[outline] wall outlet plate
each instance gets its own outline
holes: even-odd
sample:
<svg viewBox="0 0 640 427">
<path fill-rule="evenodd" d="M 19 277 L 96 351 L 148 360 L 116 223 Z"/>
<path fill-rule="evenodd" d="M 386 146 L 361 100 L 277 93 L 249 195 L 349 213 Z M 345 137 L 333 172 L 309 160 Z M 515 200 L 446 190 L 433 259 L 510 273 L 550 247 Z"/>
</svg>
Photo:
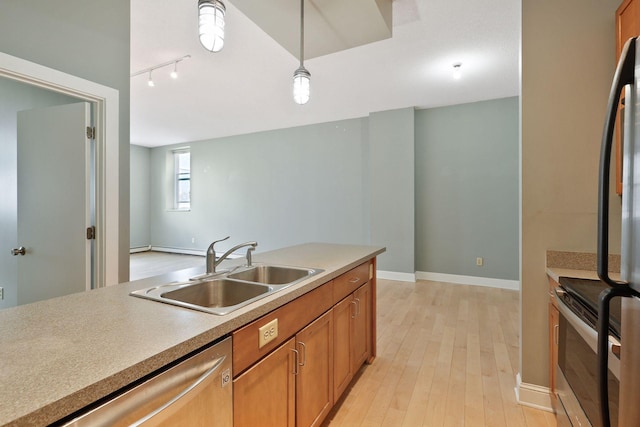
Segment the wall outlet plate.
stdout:
<svg viewBox="0 0 640 427">
<path fill-rule="evenodd" d="M 278 337 L 278 319 L 276 318 L 263 326 L 259 328 L 259 348 L 261 348 L 273 340 Z"/>
<path fill-rule="evenodd" d="M 483 258 L 481 257 L 477 257 L 476 260 L 476 265 L 479 266 L 483 266 Z"/>
<path fill-rule="evenodd" d="M 4 291 L 3 287 L 0 287 L 0 300 L 3 300 L 4 298 Z"/>
</svg>

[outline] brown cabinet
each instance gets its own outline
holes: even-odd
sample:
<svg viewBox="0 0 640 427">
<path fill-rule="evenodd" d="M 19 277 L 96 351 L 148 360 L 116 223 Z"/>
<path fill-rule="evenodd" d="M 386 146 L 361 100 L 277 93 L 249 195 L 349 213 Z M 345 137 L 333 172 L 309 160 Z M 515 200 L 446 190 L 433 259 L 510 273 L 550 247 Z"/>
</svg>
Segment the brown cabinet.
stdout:
<svg viewBox="0 0 640 427">
<path fill-rule="evenodd" d="M 295 339 L 292 338 L 241 375 L 233 380 L 234 427 L 277 426 L 295 426 L 295 375 L 297 359 L 295 355 Z"/>
<path fill-rule="evenodd" d="M 621 52 L 624 45 L 629 38 L 640 35 L 640 0 L 624 0 L 618 8 L 616 12 L 616 62 L 620 57 Z M 622 119 L 624 99 L 618 107 L 618 114 L 616 124 L 615 140 L 616 152 L 616 193 L 622 195 L 622 159 L 623 123 Z M 622 97 L 625 97 L 623 92 Z"/>
<path fill-rule="evenodd" d="M 555 305 L 549 302 L 549 329 L 550 351 L 549 364 L 550 362 L 550 387 L 553 393 L 555 393 L 556 379 L 556 369 L 558 361 L 558 339 L 559 317 L 559 312 Z"/>
<path fill-rule="evenodd" d="M 548 305 L 549 333 L 549 382 L 552 393 L 552 397 L 555 397 L 556 385 L 556 369 L 558 361 L 558 344 L 559 322 L 559 313 L 554 296 L 555 288 L 560 285 L 552 279 L 549 279 L 549 301 Z"/>
<path fill-rule="evenodd" d="M 372 296 L 370 283 L 366 283 L 357 290 L 354 294 L 354 299 L 356 303 L 356 314 L 354 320 L 353 348 L 354 354 L 354 364 L 355 362 L 354 373 L 368 359 L 371 353 L 371 306 Z"/>
<path fill-rule="evenodd" d="M 333 310 L 334 328 L 334 401 L 338 400 L 360 367 L 371 355 L 371 284 L 368 282 L 336 305 Z"/>
<path fill-rule="evenodd" d="M 375 260 L 363 264 L 329 282 L 322 285 L 234 332 L 233 338 L 234 406 L 234 423 L 235 427 L 254 426 L 318 426 L 323 422 L 340 395 L 347 387 L 357 369 L 367 360 L 372 361 L 375 356 Z M 335 304 L 335 297 L 344 294 L 343 300 Z M 271 338 L 264 343 L 265 333 Z"/>
<path fill-rule="evenodd" d="M 354 373 L 353 366 L 353 353 L 351 350 L 353 339 L 352 317 L 356 315 L 355 302 L 351 296 L 345 298 L 333 308 L 334 346 L 334 400 L 337 401 L 349 384 L 353 377 Z"/>
<path fill-rule="evenodd" d="M 323 421 L 333 405 L 333 328 L 331 311 L 329 311 L 301 331 L 293 338 L 265 357 L 234 380 L 234 427 L 272 426 L 317 426 Z"/>
<path fill-rule="evenodd" d="M 333 321 L 332 312 L 329 311 L 301 331 L 296 336 L 296 345 L 298 352 L 298 367 L 296 381 L 296 426 L 315 426 L 320 425 L 333 406 Z"/>
</svg>

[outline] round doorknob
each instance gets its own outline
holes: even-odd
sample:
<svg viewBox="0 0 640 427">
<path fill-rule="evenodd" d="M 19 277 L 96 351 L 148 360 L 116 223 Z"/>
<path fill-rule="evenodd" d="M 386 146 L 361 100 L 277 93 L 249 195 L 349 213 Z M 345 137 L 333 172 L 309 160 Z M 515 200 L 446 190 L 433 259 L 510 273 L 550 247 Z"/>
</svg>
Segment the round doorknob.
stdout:
<svg viewBox="0 0 640 427">
<path fill-rule="evenodd" d="M 26 254 L 26 250 L 25 247 L 22 246 L 18 248 L 14 248 L 11 250 L 11 254 L 14 256 L 20 255 L 23 256 Z"/>
</svg>

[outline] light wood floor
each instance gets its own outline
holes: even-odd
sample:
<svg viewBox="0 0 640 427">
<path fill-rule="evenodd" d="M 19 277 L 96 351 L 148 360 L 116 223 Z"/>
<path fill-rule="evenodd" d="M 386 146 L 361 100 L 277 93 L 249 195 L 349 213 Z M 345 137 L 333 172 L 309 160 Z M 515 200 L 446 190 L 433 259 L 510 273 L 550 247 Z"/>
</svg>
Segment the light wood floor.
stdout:
<svg viewBox="0 0 640 427">
<path fill-rule="evenodd" d="M 353 426 L 453 426 L 556 427 L 554 414 L 518 405 L 515 400 L 515 376 L 518 371 L 518 351 L 519 295 L 516 291 L 424 281 L 413 283 L 378 280 L 378 357 L 372 365 L 365 365 L 351 387 L 324 423 L 324 427 Z M 131 280 L 202 265 L 205 257 L 152 252 L 131 254 Z"/>
<path fill-rule="evenodd" d="M 515 291 L 423 281 L 413 283 L 378 280 L 378 356 L 374 363 L 364 367 L 350 389 L 325 421 L 324 426 L 506 426 L 557 426 L 553 414 L 518 405 L 515 399 L 515 376 L 518 371 L 518 330 L 519 294 Z"/>
<path fill-rule="evenodd" d="M 146 278 L 183 269 L 205 265 L 205 256 L 186 255 L 151 251 L 130 254 L 130 281 Z"/>
</svg>

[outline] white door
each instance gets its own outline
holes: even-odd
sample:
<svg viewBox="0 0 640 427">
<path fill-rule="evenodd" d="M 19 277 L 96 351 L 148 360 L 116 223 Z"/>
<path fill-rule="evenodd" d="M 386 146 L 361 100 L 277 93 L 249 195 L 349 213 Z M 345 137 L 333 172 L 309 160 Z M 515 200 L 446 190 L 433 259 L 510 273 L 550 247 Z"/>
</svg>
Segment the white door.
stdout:
<svg viewBox="0 0 640 427">
<path fill-rule="evenodd" d="M 90 149 L 87 128 L 91 124 L 90 103 L 83 102 L 18 112 L 17 148 L 18 178 L 18 245 L 13 250 L 18 262 L 17 301 L 19 305 L 91 289 L 91 241 L 87 239 L 86 231 L 90 224 Z"/>
</svg>

